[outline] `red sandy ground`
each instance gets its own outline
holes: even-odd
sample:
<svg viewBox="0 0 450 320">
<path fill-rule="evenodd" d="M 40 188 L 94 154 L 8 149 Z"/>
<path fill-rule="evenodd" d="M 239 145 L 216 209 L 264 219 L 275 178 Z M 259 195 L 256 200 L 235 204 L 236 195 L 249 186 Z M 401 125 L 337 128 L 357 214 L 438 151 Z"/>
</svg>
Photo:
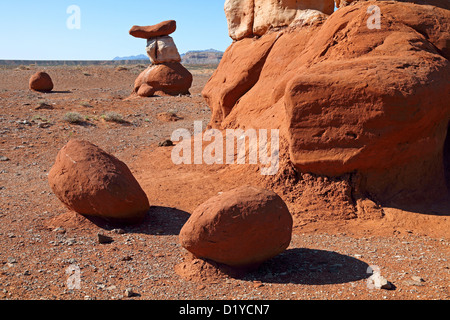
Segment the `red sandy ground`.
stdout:
<svg viewBox="0 0 450 320">
<path fill-rule="evenodd" d="M 37 67 L 0 69 L 0 155 L 10 160 L 0 162 L 0 299 L 162 299 L 167 300 L 202 299 L 235 299 L 244 300 L 273 299 L 450 299 L 450 215 L 443 210 L 426 209 L 405 211 L 400 208 L 383 208 L 384 215 L 356 217 L 352 205 L 341 199 L 347 188 L 339 182 L 316 179 L 307 175 L 299 182 L 293 182 L 289 168 L 283 167 L 276 181 L 261 177 L 253 166 L 208 166 L 204 165 L 176 166 L 171 161 L 171 147 L 158 147 L 158 143 L 169 138 L 176 128 L 192 129 L 195 119 L 209 123 L 211 114 L 200 93 L 213 70 L 195 68 L 192 96 L 164 97 L 126 100 L 132 90 L 134 80 L 145 66 L 128 66 L 124 69 L 106 67 L 45 67 L 55 83 L 54 92 L 49 95 L 28 91 L 28 80 Z M 284 198 L 294 215 L 295 227 L 291 245 L 285 253 L 267 262 L 256 271 L 235 277 L 208 263 L 191 258 L 178 243 L 178 233 L 192 211 L 201 203 L 217 193 L 231 189 L 244 183 L 273 188 Z M 143 224 L 136 226 L 121 226 L 123 233 L 118 233 L 115 226 L 90 220 L 68 211 L 54 195 L 48 185 L 47 175 L 54 162 L 57 152 L 72 138 L 87 139 L 127 163 L 147 194 L 153 207 Z M 383 276 L 395 286 L 394 290 L 371 289 L 368 285 L 368 266 L 377 266 Z M 68 289 L 66 268 L 77 265 L 81 270 L 80 289 Z M 70 124 L 63 119 L 67 112 L 79 112 L 87 120 L 80 125 Z M 124 123 L 106 122 L 101 115 L 113 111 L 123 116 Z M 157 115 L 167 111 L 176 113 L 182 120 L 168 121 Z M 97 233 L 111 236 L 114 241 L 109 244 L 98 244 Z M 137 295 L 128 298 L 124 292 L 130 287 Z M 420 277 L 423 281 L 413 281 L 412 277 Z"/>
</svg>

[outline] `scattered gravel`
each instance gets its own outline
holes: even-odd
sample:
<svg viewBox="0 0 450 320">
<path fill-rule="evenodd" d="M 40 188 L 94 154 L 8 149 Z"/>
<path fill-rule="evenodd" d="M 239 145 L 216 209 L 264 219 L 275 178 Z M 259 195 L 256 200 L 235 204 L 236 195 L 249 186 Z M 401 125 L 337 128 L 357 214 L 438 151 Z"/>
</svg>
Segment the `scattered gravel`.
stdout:
<svg viewBox="0 0 450 320">
<path fill-rule="evenodd" d="M 47 182 L 48 173 L 60 148 L 71 138 L 86 138 L 126 162 L 139 178 L 143 169 L 134 163 L 156 149 L 170 153 L 170 148 L 158 148 L 158 143 L 167 139 L 175 128 L 192 129 L 194 120 L 203 120 L 206 126 L 211 115 L 200 94 L 212 71 L 196 74 L 191 96 L 125 100 L 137 75 L 132 69 L 118 73 L 105 67 L 82 68 L 92 77 L 86 77 L 75 67 L 53 67 L 46 70 L 52 74 L 58 93 L 46 95 L 28 91 L 28 77 L 37 70 L 2 70 L 0 101 L 2 112 L 0 119 L 0 162 L 0 299 L 101 300 L 133 299 L 154 300 L 338 300 L 429 299 L 448 300 L 450 296 L 450 237 L 436 233 L 432 227 L 448 223 L 449 216 L 427 216 L 426 221 L 431 226 L 426 233 L 419 223 L 408 225 L 408 229 L 399 227 L 388 219 L 381 220 L 384 228 L 363 230 L 365 223 L 343 225 L 339 228 L 321 221 L 312 221 L 297 227 L 287 251 L 262 265 L 259 269 L 242 277 L 221 276 L 199 273 L 196 280 L 187 280 L 176 272 L 176 267 L 187 261 L 187 253 L 178 243 L 178 233 L 189 215 L 182 210 L 183 195 L 196 191 L 189 188 L 179 190 L 170 205 L 155 196 L 151 201 L 153 206 L 148 221 L 139 226 L 106 226 L 71 215 L 53 194 Z M 64 115 L 71 111 L 81 113 L 86 121 L 85 125 L 72 125 L 64 122 Z M 115 111 L 124 116 L 125 123 L 102 122 L 101 115 L 108 111 Z M 182 119 L 175 122 L 160 122 L 156 114 L 174 109 Z M 33 116 L 45 118 L 50 127 L 36 125 L 32 120 Z M 43 98 L 52 108 L 34 109 Z M 154 187 L 163 192 L 175 179 Z M 380 287 L 370 278 L 379 275 Z M 93 107 L 87 108 L 79 104 L 85 100 Z"/>
</svg>

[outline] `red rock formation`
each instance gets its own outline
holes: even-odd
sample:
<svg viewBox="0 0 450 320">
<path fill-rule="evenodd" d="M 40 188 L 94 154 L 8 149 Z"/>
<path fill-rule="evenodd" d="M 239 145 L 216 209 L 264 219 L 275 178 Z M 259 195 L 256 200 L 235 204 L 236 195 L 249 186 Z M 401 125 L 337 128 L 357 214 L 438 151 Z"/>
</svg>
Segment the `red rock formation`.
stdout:
<svg viewBox="0 0 450 320">
<path fill-rule="evenodd" d="M 232 44 L 230 48 L 226 51 L 219 66 L 205 87 L 203 93 L 207 103 L 212 108 L 213 112 L 212 122 L 219 124 L 227 117 L 236 104 L 238 100 L 246 94 L 258 81 L 267 56 L 274 44 L 277 38 L 277 34 L 272 34 L 257 40 L 247 38 Z"/>
<path fill-rule="evenodd" d="M 406 2 L 424 5 L 430 5 L 443 8 L 449 10 L 450 10 L 450 2 L 447 0 L 396 0 L 394 1 L 402 2 Z M 385 1 L 383 0 L 335 0 L 335 6 L 338 8 L 346 6 L 352 3 L 354 3 L 358 1 Z"/>
<path fill-rule="evenodd" d="M 150 208 L 147 197 L 127 166 L 122 162 L 113 156 L 108 154 L 96 146 L 86 141 L 72 140 L 61 149 L 57 156 L 56 161 L 48 176 L 50 186 L 57 197 L 70 209 L 85 216 L 98 217 L 120 222 L 132 223 L 141 221 Z"/>
<path fill-rule="evenodd" d="M 211 260 L 234 267 L 255 267 L 281 253 L 289 246 L 291 240 L 293 220 L 286 205 L 280 197 L 274 192 L 248 186 L 243 186 L 210 199 L 196 209 L 181 231 L 179 236 L 181 245 L 197 257 Z"/>
<path fill-rule="evenodd" d="M 37 72 L 30 78 L 29 82 L 29 86 L 30 90 L 45 92 L 49 92 L 52 91 L 54 86 L 51 78 L 48 73 L 44 72 Z"/>
<path fill-rule="evenodd" d="M 156 94 L 171 95 L 188 94 L 193 81 L 192 75 L 181 63 L 181 58 L 173 39 L 167 35 L 174 32 L 176 28 L 176 23 L 173 19 L 153 26 L 142 27 L 134 26 L 130 31 L 131 36 L 147 39 L 147 46 L 146 51 L 152 63 L 149 67 L 140 74 L 136 80 L 133 93 L 140 97 L 150 97 Z"/>
<path fill-rule="evenodd" d="M 381 29 L 369 29 L 367 22 L 371 15 L 367 11 L 369 3 L 359 2 L 338 10 L 323 23 L 317 20 L 268 33 L 260 38 L 246 39 L 235 42 L 228 48 L 218 69 L 204 89 L 203 94 L 213 113 L 211 126 L 222 128 L 236 127 L 255 128 L 279 128 L 288 141 L 291 161 L 300 171 L 329 176 L 337 176 L 352 172 L 360 172 L 365 190 L 386 199 L 405 190 L 423 190 L 431 186 L 442 188 L 442 151 L 450 117 L 450 66 L 449 61 L 450 11 L 437 7 L 387 1 L 377 1 L 382 14 Z"/>
<path fill-rule="evenodd" d="M 133 26 L 128 33 L 134 37 L 145 39 L 149 39 L 162 36 L 166 36 L 176 31 L 177 26 L 176 21 L 172 20 L 167 20 L 169 21 L 164 21 L 158 24 L 150 26 Z"/>
<path fill-rule="evenodd" d="M 149 66 L 148 68 L 139 75 L 135 82 L 135 91 L 139 96 L 146 97 L 152 96 L 154 94 L 170 95 L 189 94 L 189 90 L 192 84 L 193 80 L 192 74 L 184 67 L 179 63 L 174 62 L 172 63 L 167 63 Z"/>
</svg>

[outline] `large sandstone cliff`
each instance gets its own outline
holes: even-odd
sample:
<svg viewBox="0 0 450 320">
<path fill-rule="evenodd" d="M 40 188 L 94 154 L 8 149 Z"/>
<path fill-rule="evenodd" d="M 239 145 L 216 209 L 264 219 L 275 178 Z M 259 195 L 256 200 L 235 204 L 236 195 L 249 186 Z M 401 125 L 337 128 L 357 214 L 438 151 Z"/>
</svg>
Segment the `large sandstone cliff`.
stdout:
<svg viewBox="0 0 450 320">
<path fill-rule="evenodd" d="M 361 176 L 360 187 L 381 199 L 390 199 L 401 194 L 420 194 L 426 190 L 437 196 L 447 194 L 444 179 L 443 148 L 450 118 L 450 11 L 435 1 L 440 6 L 418 4 L 390 1 L 361 1 L 341 8 L 329 16 L 317 9 L 328 8 L 328 2 L 301 7 L 302 1 L 266 1 L 228 0 L 225 7 L 229 21 L 231 37 L 236 40 L 226 51 L 219 67 L 204 89 L 203 94 L 213 113 L 210 126 L 218 128 L 278 128 L 287 142 L 291 162 L 299 171 L 328 176 L 336 176 L 356 172 Z M 374 13 L 367 8 L 375 3 L 380 10 L 380 28 L 371 28 L 368 21 Z M 280 9 L 279 5 L 285 3 L 286 7 Z"/>
</svg>

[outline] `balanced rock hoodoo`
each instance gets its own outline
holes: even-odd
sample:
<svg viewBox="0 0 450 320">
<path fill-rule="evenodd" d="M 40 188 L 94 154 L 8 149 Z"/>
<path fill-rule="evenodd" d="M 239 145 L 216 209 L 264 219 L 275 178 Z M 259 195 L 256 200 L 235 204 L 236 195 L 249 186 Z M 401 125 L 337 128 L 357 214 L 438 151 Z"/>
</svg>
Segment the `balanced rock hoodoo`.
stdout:
<svg viewBox="0 0 450 320">
<path fill-rule="evenodd" d="M 150 208 L 148 198 L 126 164 L 87 141 L 79 140 L 72 140 L 59 151 L 54 165 L 48 175 L 49 183 L 56 196 L 71 210 L 85 216 L 99 217 L 116 222 L 133 223 L 141 221 Z"/>
<path fill-rule="evenodd" d="M 181 63 L 181 57 L 173 39 L 169 35 L 176 31 L 176 22 L 173 20 L 165 21 L 153 26 L 133 26 L 129 33 L 134 37 L 146 39 L 147 43 L 146 51 L 152 64 L 138 76 L 135 82 L 134 89 L 134 93 L 142 97 L 149 97 L 155 94 L 170 95 L 188 94 L 193 81 L 192 75 Z"/>
<path fill-rule="evenodd" d="M 290 244 L 292 233 L 293 219 L 286 205 L 280 197 L 274 192 L 250 186 L 244 186 L 239 188 L 223 193 L 208 200 L 197 208 L 180 232 L 180 242 L 183 247 L 199 258 L 207 259 L 233 267 L 246 268 L 257 267 L 263 262 L 285 251 Z"/>
</svg>

